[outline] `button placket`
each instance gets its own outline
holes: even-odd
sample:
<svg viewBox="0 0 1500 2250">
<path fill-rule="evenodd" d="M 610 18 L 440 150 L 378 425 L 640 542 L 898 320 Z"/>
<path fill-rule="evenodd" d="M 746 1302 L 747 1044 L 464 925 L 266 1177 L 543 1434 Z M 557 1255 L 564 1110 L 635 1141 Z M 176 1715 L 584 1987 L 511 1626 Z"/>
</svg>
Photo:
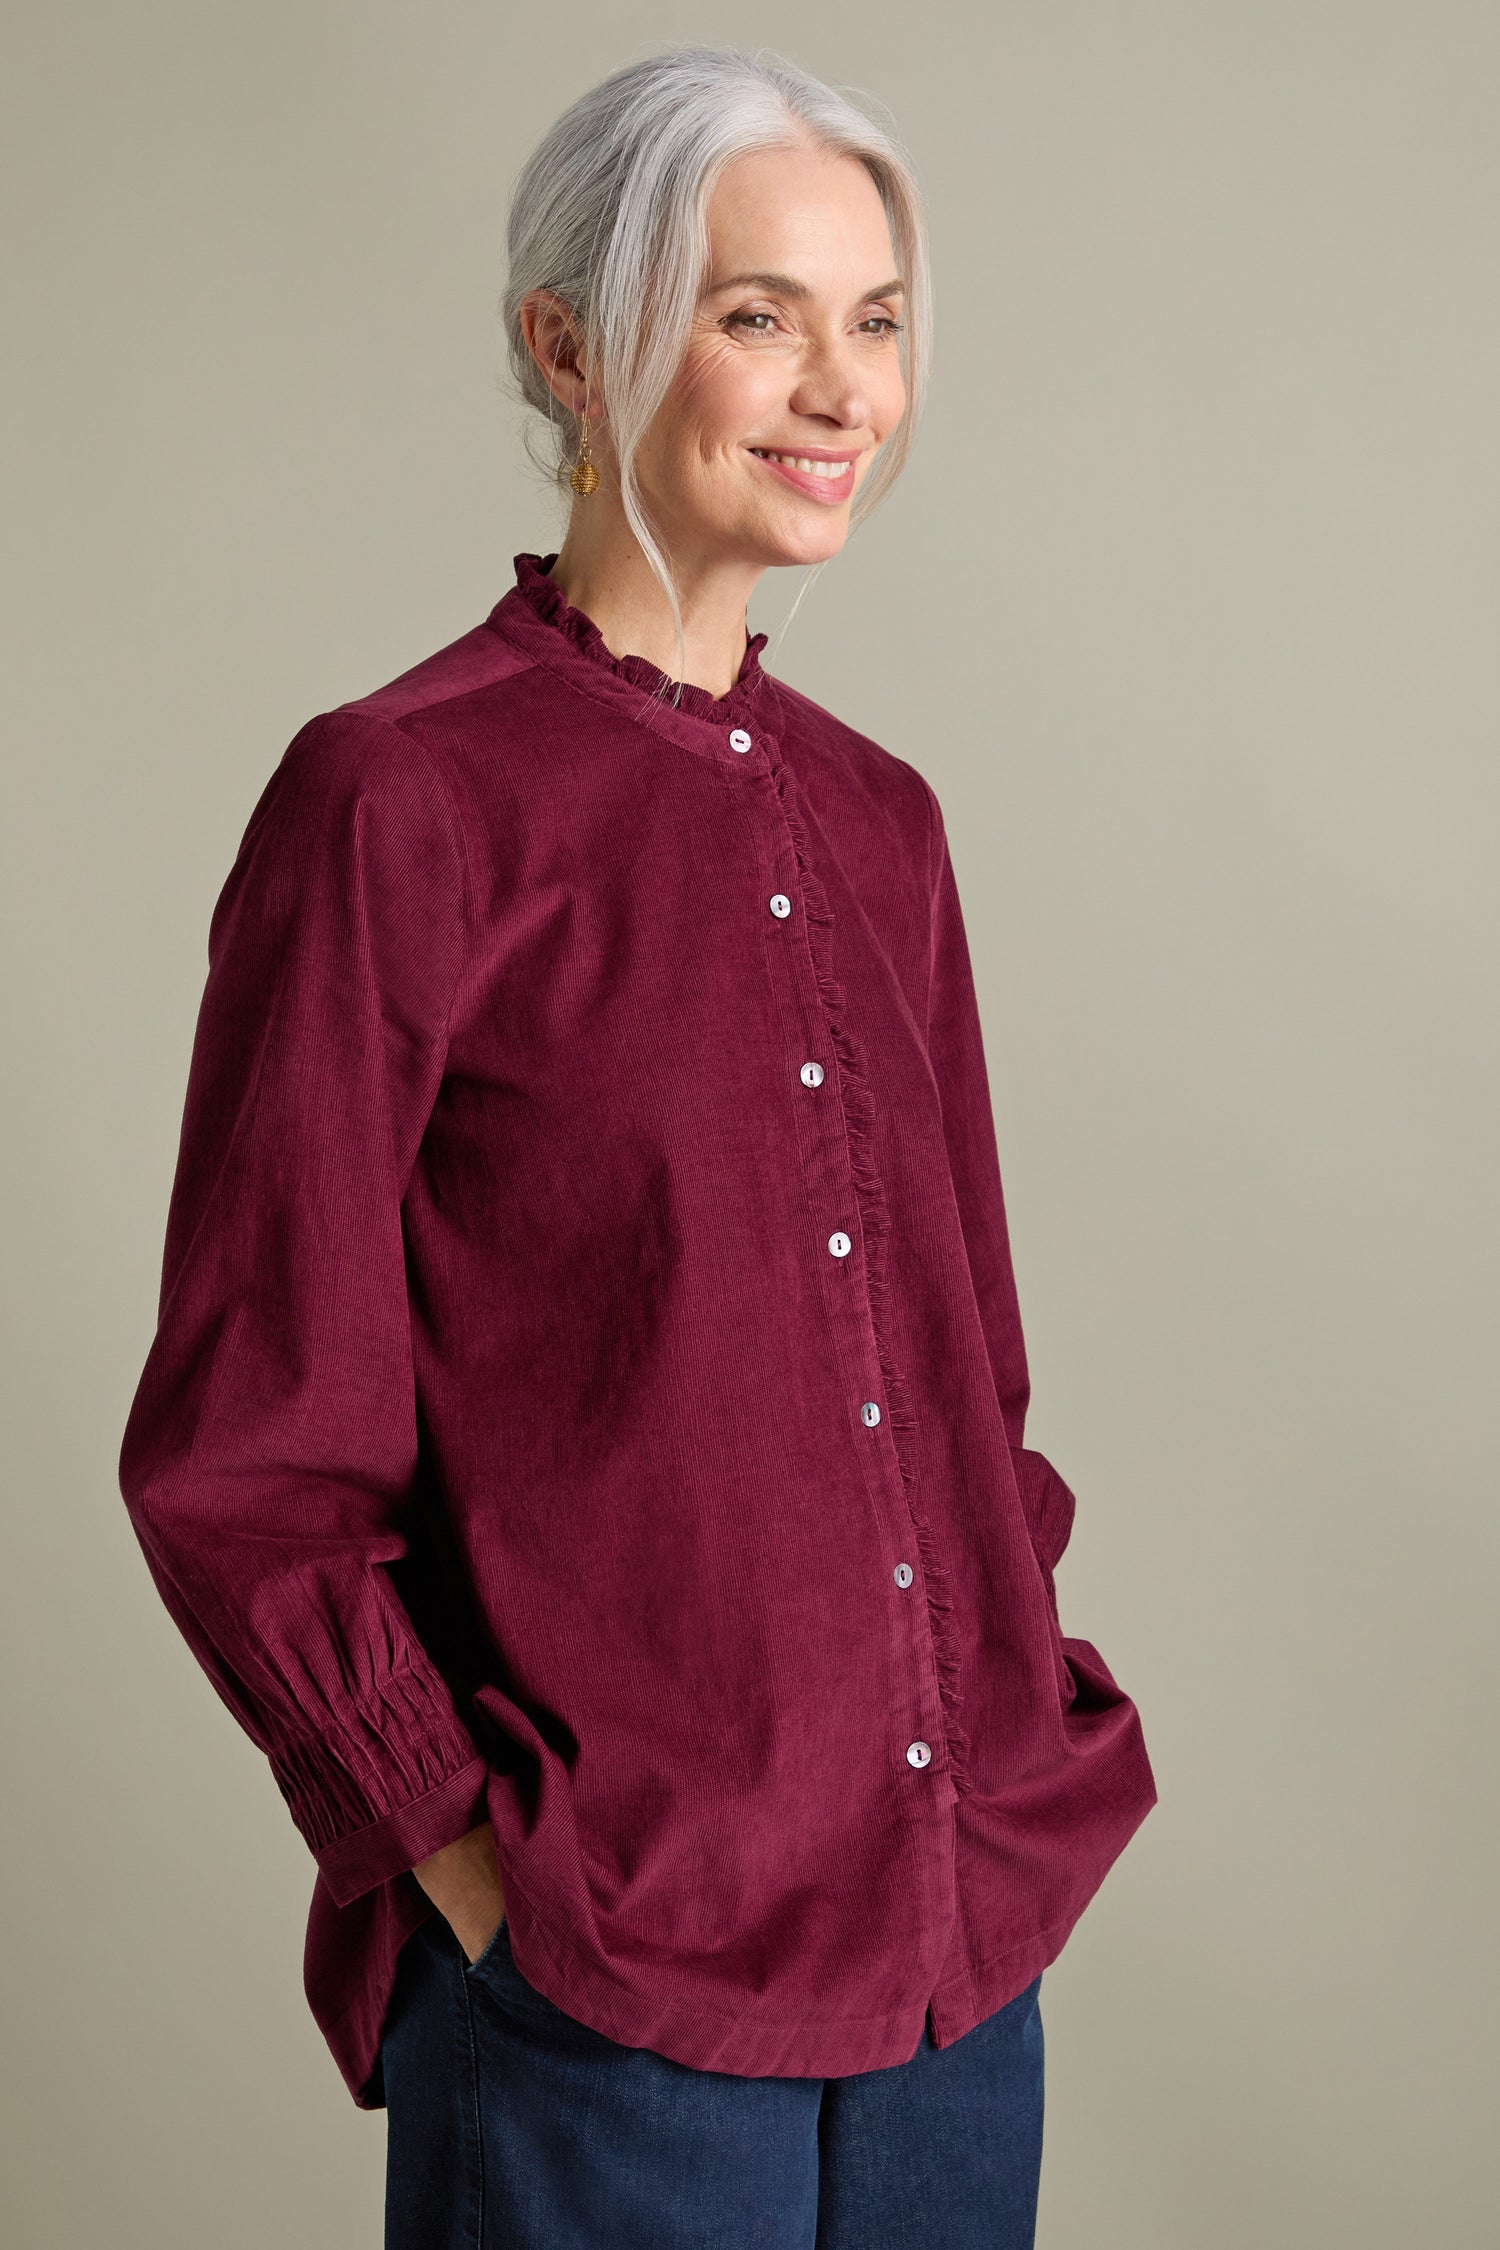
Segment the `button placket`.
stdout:
<svg viewBox="0 0 1500 2250">
<path fill-rule="evenodd" d="M 828 1084 L 828 1096 L 819 1100 L 820 1117 L 810 1114 L 799 1141 L 820 1160 L 806 1174 L 814 1210 L 825 1193 L 845 1203 L 854 1182 L 853 1159 L 836 1073 L 832 1080 L 804 1046 L 797 1076 L 809 1091 Z M 826 1032 L 827 1017 L 811 939 L 805 944 L 807 915 L 800 856 L 782 808 L 783 837 L 775 857 L 793 869 L 789 889 L 771 894 L 770 908 L 795 950 L 784 959 L 789 990 L 807 1027 Z M 864 1282 L 863 1254 L 850 1262 L 861 1232 L 852 1221 L 823 1236 L 825 1249 L 859 1286 L 846 1295 L 840 1283 L 825 1292 L 841 1365 L 864 1374 L 866 1384 L 879 1351 L 873 1312 Z M 944 1743 L 946 1724 L 931 1617 L 924 1603 L 904 1610 L 898 1636 L 915 1669 L 906 1716 L 924 1730 L 903 1751 L 908 1766 L 921 1769 L 935 1763 L 933 1742 Z M 879 1401 L 856 1393 L 859 1426 L 877 1456 L 866 1465 L 866 1484 L 881 1516 L 903 1545 L 913 1529 L 905 1479 L 888 1420 Z M 894 1585 L 903 1592 L 917 1583 L 912 1563 L 902 1559 L 891 1568 Z M 764 776 L 774 794 L 778 784 L 773 770 Z M 805 910 L 793 921 L 793 902 Z"/>
</svg>

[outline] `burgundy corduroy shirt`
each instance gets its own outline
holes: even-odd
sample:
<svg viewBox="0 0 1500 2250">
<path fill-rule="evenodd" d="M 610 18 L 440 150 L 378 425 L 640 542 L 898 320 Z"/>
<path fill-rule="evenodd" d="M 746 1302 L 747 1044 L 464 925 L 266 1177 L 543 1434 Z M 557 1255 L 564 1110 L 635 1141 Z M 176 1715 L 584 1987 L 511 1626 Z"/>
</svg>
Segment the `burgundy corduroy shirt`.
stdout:
<svg viewBox="0 0 1500 2250">
<path fill-rule="evenodd" d="M 1135 1708 L 1090 1642 L 1060 1635 L 1053 1576 L 1075 1509 L 1063 1478 L 1022 1439 L 1029 1387 L 970 958 L 938 799 L 917 769 L 760 668 L 757 634 L 728 696 L 681 688 L 638 655 L 617 656 L 546 574 L 556 557 L 527 554 L 487 619 L 391 683 L 307 721 L 258 800 L 214 915 L 167 1232 L 158 1327 L 124 1434 L 121 1488 L 161 1596 L 227 1705 L 262 1750 L 318 1866 L 304 1958 L 308 1999 L 357 2104 L 383 2104 L 378 2045 L 399 1944 L 432 1909 L 410 1868 L 488 1816 L 519 1968 L 554 2003 L 614 2040 L 736 2075 L 858 2073 L 958 2039 L 1047 1966 L 1157 1795 Z"/>
</svg>

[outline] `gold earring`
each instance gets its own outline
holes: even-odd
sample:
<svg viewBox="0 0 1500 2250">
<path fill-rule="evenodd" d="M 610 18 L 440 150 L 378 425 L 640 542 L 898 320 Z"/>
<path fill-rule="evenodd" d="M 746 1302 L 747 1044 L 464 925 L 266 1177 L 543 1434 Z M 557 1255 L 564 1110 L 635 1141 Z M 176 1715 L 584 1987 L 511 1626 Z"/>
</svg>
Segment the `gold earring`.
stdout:
<svg viewBox="0 0 1500 2250">
<path fill-rule="evenodd" d="M 586 414 L 582 417 L 582 437 L 579 457 L 572 469 L 569 481 L 573 492 L 581 497 L 586 498 L 596 490 L 601 480 L 597 469 L 591 460 L 588 430 L 588 418 Z"/>
</svg>

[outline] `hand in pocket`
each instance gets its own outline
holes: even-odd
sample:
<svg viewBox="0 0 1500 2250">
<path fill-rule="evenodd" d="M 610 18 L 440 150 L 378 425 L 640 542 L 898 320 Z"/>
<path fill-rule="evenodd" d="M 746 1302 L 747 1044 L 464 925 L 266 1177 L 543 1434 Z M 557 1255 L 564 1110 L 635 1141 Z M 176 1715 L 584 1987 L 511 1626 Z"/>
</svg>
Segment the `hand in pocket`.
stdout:
<svg viewBox="0 0 1500 2250">
<path fill-rule="evenodd" d="M 495 1858 L 492 1831 L 487 1821 L 417 1865 L 411 1872 L 451 1926 L 471 1967 L 488 1948 L 505 1917 L 505 1903 Z"/>
</svg>

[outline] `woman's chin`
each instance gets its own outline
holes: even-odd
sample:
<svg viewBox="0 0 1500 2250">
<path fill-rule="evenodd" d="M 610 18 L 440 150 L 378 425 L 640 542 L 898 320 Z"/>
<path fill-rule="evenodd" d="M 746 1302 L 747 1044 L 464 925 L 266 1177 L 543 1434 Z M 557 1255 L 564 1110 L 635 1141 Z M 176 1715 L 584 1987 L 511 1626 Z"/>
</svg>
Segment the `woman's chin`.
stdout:
<svg viewBox="0 0 1500 2250">
<path fill-rule="evenodd" d="M 770 567 L 810 566 L 826 561 L 838 553 L 846 541 L 849 525 L 847 508 L 836 511 L 821 511 L 814 520 L 779 520 L 767 526 L 758 544 L 760 553 Z"/>
</svg>

